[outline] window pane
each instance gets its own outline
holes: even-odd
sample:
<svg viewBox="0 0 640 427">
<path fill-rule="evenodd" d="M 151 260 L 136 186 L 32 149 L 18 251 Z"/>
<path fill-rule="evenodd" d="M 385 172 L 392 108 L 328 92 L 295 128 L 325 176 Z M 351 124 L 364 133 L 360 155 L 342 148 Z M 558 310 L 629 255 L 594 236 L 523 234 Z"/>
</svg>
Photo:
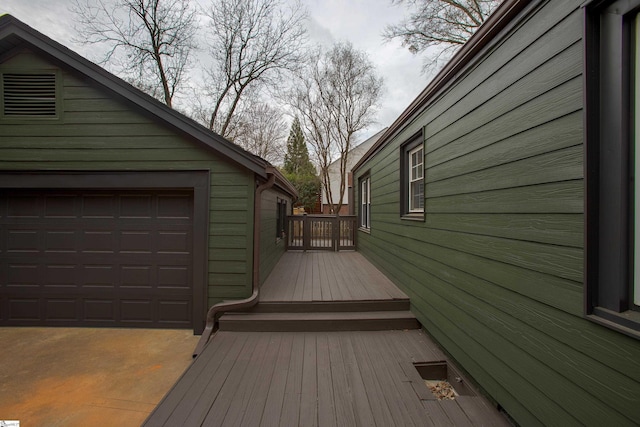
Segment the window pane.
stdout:
<svg viewBox="0 0 640 427">
<path fill-rule="evenodd" d="M 366 203 L 368 199 L 368 195 L 367 180 L 365 179 L 362 183 L 362 203 L 364 204 Z"/>
<path fill-rule="evenodd" d="M 410 202 L 410 210 L 415 210 L 417 205 L 417 200 L 416 188 L 415 190 L 416 184 L 414 183 L 412 183 L 410 189 L 411 187 Z"/>
<path fill-rule="evenodd" d="M 424 205 L 424 197 L 423 190 L 424 186 L 422 182 L 412 182 L 410 185 L 410 210 L 416 210 L 423 209 Z"/>
<path fill-rule="evenodd" d="M 363 225 L 365 228 L 369 228 L 369 213 L 368 206 L 366 205 L 364 206 L 363 217 Z"/>
<path fill-rule="evenodd" d="M 410 154 L 410 180 L 415 180 L 423 178 L 423 149 L 421 148 Z"/>
</svg>

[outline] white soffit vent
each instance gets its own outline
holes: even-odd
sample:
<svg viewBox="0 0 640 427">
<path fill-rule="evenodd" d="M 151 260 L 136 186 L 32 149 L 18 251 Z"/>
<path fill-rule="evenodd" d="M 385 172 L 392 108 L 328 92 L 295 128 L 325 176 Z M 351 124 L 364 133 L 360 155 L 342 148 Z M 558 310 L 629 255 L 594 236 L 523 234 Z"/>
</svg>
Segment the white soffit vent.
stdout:
<svg viewBox="0 0 640 427">
<path fill-rule="evenodd" d="M 5 116 L 49 117 L 56 116 L 56 73 L 51 73 L 29 74 L 6 73 L 2 75 L 3 81 L 3 112 Z"/>
</svg>

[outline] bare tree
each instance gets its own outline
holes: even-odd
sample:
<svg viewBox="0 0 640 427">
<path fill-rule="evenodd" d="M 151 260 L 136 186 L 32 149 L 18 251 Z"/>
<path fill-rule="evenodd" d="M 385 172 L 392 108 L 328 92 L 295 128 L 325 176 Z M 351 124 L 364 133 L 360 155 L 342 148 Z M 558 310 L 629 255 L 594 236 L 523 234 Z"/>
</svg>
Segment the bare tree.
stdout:
<svg viewBox="0 0 640 427">
<path fill-rule="evenodd" d="M 196 47 L 194 40 L 196 29 L 196 11 L 191 8 L 189 0 L 76 0 L 71 10 L 76 14 L 78 41 L 87 44 L 104 44 L 108 49 L 99 63 L 112 65 L 128 75 L 130 81 L 153 96 L 163 100 L 168 106 L 172 106 L 174 96 L 183 83 L 190 61 L 190 55 Z"/>
<path fill-rule="evenodd" d="M 213 64 L 209 74 L 211 85 L 208 91 L 212 99 L 212 105 L 209 116 L 209 128 L 224 136 L 228 135 L 231 122 L 247 90 L 260 86 L 274 86 L 280 83 L 279 79 L 284 72 L 298 69 L 303 60 L 306 41 L 306 28 L 302 25 L 306 16 L 300 3 L 296 2 L 287 8 L 280 0 L 219 0 L 214 3 L 207 14 L 211 21 L 209 43 Z"/>
<path fill-rule="evenodd" d="M 315 53 L 309 69 L 302 78 L 292 97 L 294 107 L 300 116 L 309 136 L 309 141 L 314 153 L 324 188 L 325 196 L 332 212 L 340 212 L 346 187 L 348 154 L 353 146 L 355 134 L 373 123 L 376 106 L 382 94 L 382 79 L 378 77 L 372 64 L 365 53 L 358 51 L 349 43 L 337 43 L 327 53 Z M 335 203 L 330 184 L 329 167 L 335 157 L 339 158 L 340 181 L 338 202 Z"/>
<path fill-rule="evenodd" d="M 287 125 L 284 121 L 282 111 L 263 102 L 251 102 L 248 107 L 239 112 L 234 118 L 233 130 L 229 137 L 233 142 L 239 145 L 248 151 L 276 165 L 282 164 L 285 151 L 284 139 L 287 131 Z"/>
<path fill-rule="evenodd" d="M 392 0 L 392 3 L 406 5 L 411 11 L 409 17 L 398 24 L 387 26 L 382 36 L 387 40 L 398 39 L 414 54 L 425 52 L 429 55 L 425 59 L 425 70 L 437 65 L 440 58 L 448 58 L 458 47 L 466 42 L 476 30 L 497 7 L 503 0 Z M 436 46 L 437 49 L 428 49 Z"/>
<path fill-rule="evenodd" d="M 325 190 L 325 198 L 332 207 L 333 201 L 329 185 L 330 180 L 329 167 L 336 151 L 332 133 L 333 121 L 329 103 L 324 99 L 323 90 L 329 84 L 322 70 L 322 54 L 318 52 L 312 56 L 307 72 L 300 77 L 298 84 L 293 90 L 289 98 L 292 106 L 299 116 L 302 125 L 308 136 L 307 140 L 312 149 L 312 155 L 318 168 L 319 176 Z"/>
</svg>

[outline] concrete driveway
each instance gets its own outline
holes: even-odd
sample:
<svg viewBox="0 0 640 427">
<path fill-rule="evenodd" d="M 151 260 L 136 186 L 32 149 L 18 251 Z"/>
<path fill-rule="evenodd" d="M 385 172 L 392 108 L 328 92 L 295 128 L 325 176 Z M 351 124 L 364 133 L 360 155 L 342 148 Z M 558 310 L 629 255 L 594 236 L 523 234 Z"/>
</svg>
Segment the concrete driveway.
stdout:
<svg viewBox="0 0 640 427">
<path fill-rule="evenodd" d="M 0 420 L 20 420 L 22 426 L 139 426 L 192 361 L 192 352 L 199 338 L 188 330 L 168 330 L 6 327 L 0 329 Z"/>
</svg>

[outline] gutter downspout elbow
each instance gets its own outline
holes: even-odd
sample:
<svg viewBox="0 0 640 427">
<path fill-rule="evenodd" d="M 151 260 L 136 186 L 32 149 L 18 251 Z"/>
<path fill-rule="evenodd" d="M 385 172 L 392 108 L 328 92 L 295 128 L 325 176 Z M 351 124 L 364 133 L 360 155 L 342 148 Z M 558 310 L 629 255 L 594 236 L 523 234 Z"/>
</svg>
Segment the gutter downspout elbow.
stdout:
<svg viewBox="0 0 640 427">
<path fill-rule="evenodd" d="M 209 341 L 219 317 L 223 312 L 234 311 L 253 307 L 258 303 L 259 289 L 260 242 L 261 224 L 261 196 L 264 191 L 274 186 L 276 179 L 275 169 L 271 167 L 266 168 L 268 179 L 265 183 L 258 186 L 255 191 L 254 206 L 253 249 L 253 261 L 252 292 L 251 296 L 243 300 L 226 301 L 213 305 L 209 310 L 206 317 L 206 325 L 195 349 L 193 353 L 193 358 L 196 358 L 203 350 Z"/>
</svg>

